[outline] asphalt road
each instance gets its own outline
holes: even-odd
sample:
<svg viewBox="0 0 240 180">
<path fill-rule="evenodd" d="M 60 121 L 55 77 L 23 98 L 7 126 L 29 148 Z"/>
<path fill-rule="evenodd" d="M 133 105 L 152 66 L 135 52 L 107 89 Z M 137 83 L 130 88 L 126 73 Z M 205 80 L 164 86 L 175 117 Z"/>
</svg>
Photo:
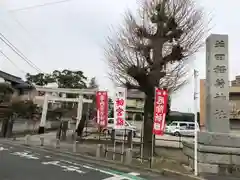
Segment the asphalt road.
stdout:
<svg viewBox="0 0 240 180">
<path fill-rule="evenodd" d="M 0 142 L 0 180 L 17 180 L 21 179 L 28 180 L 67 180 L 65 179 L 73 180 L 77 179 L 86 180 L 92 179 L 93 180 L 148 180 L 174 180 L 172 179 L 163 177 L 155 176 L 144 176 L 137 172 L 121 172 L 113 169 L 109 169 L 102 167 L 98 167 L 98 165 L 88 164 L 85 162 L 74 160 L 72 158 L 55 155 L 52 155 L 52 153 L 44 152 L 40 150 L 30 150 L 26 147 L 21 147 L 12 145 L 8 145 Z"/>
</svg>

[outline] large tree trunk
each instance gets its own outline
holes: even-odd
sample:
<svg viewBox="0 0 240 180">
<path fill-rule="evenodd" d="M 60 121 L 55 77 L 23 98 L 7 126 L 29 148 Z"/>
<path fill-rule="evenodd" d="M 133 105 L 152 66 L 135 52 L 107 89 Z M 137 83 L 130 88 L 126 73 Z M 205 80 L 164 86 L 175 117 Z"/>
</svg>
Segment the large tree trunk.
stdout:
<svg viewBox="0 0 240 180">
<path fill-rule="evenodd" d="M 153 139 L 152 133 L 153 123 L 154 103 L 154 91 L 149 91 L 147 95 L 146 93 L 144 108 L 144 134 L 143 138 L 144 148 L 144 157 L 146 158 L 151 157 L 152 148 L 153 147 L 151 146 L 155 144 L 151 144 L 155 142 L 151 140 Z"/>
</svg>

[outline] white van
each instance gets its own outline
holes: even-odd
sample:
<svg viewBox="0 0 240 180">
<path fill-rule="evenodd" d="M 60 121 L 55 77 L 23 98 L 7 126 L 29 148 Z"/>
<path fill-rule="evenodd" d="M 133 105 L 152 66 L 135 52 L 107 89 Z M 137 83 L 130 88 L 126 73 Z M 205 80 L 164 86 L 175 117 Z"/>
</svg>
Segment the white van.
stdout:
<svg viewBox="0 0 240 180">
<path fill-rule="evenodd" d="M 133 133 L 133 137 L 136 137 L 136 126 L 132 125 L 130 122 L 126 121 L 125 122 L 125 126 L 123 128 L 119 129 L 115 129 L 116 136 L 117 135 L 121 135 L 128 134 L 129 131 L 132 131 Z M 108 118 L 108 122 L 107 131 L 110 136 L 112 129 L 114 129 L 114 118 Z"/>
<path fill-rule="evenodd" d="M 165 131 L 166 133 L 176 136 L 194 136 L 195 126 L 195 122 L 178 121 L 174 121 L 172 122 L 168 125 L 166 126 Z M 199 125 L 197 123 L 197 131 L 201 130 L 199 129 Z"/>
</svg>

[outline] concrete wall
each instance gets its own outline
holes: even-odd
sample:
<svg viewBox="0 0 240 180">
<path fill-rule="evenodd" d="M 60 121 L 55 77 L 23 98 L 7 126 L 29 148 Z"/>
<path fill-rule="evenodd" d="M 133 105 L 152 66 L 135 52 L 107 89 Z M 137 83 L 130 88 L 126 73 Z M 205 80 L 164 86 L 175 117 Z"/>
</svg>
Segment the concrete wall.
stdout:
<svg viewBox="0 0 240 180">
<path fill-rule="evenodd" d="M 170 159 L 175 160 L 181 163 L 187 164 L 188 162 L 188 158 L 183 152 L 182 148 L 165 147 L 161 147 L 157 146 L 155 150 L 155 151 L 157 154 L 159 156 Z"/>
<path fill-rule="evenodd" d="M 16 121 L 13 126 L 13 132 L 23 132 L 27 130 L 32 130 L 36 129 L 34 130 L 38 129 L 39 125 L 39 122 L 35 123 L 32 122 L 28 123 L 25 121 Z M 47 129 L 51 128 L 55 128 L 59 127 L 60 123 L 60 121 L 47 121 L 46 123 L 46 127 Z M 0 124 L 0 130 L 1 132 L 2 123 L 1 121 Z"/>
<path fill-rule="evenodd" d="M 233 134 L 219 133 L 199 132 L 198 137 L 198 169 L 199 173 L 205 173 L 224 174 L 226 175 L 231 174 L 240 175 L 240 150 L 239 152 L 240 144 L 240 136 Z M 188 162 L 190 167 L 194 168 L 194 146 L 193 142 L 183 142 L 183 152 L 188 158 Z"/>
</svg>

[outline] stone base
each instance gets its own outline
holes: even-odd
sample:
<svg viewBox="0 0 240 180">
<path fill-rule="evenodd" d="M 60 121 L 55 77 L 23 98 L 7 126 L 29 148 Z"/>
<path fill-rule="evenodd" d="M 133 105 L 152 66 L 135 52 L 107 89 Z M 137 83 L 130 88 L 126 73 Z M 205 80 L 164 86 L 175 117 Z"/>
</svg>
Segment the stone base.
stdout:
<svg viewBox="0 0 240 180">
<path fill-rule="evenodd" d="M 203 132 L 199 132 L 198 135 L 198 172 L 201 173 L 225 174 L 232 174 L 240 176 L 240 136 L 221 133 Z M 191 168 L 194 169 L 194 142 L 183 142 L 183 153 L 188 157 L 188 161 Z"/>
</svg>

